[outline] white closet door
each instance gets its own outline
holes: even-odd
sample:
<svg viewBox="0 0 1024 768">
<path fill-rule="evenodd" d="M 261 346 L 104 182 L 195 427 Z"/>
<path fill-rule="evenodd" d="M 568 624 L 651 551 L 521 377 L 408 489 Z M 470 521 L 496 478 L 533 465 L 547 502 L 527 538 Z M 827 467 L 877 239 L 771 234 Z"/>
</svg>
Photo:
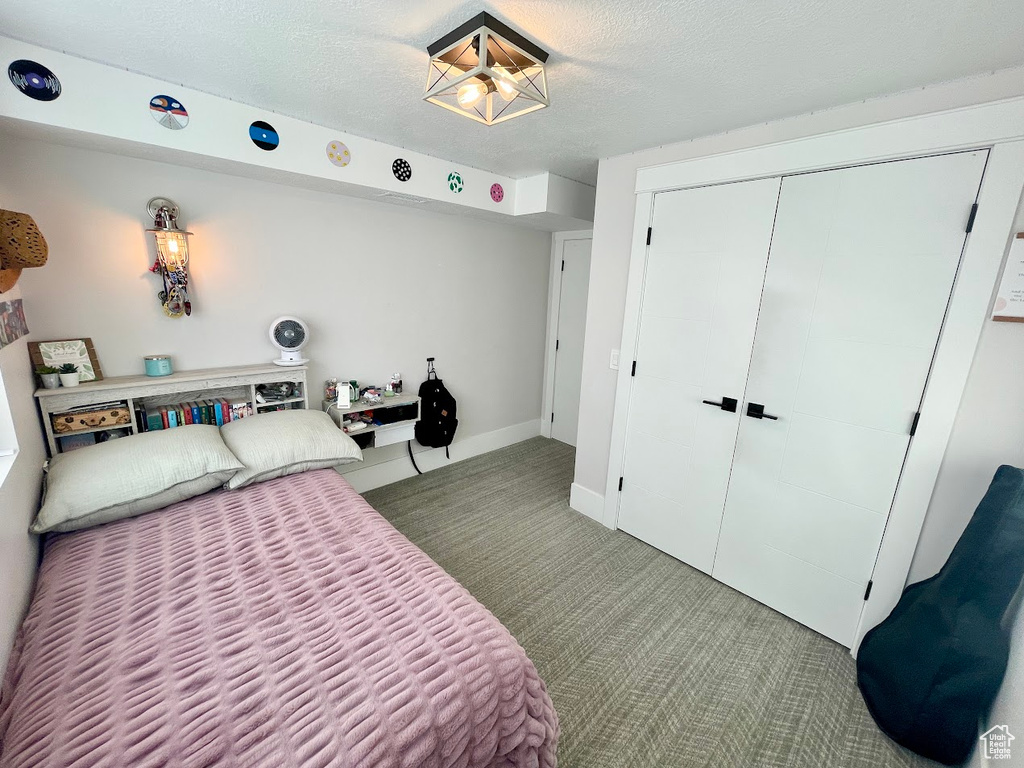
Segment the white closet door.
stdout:
<svg viewBox="0 0 1024 768">
<path fill-rule="evenodd" d="M 582 377 L 583 351 L 586 321 L 592 239 L 564 240 L 562 252 L 562 269 L 560 282 L 557 339 L 551 429 L 551 437 L 562 442 L 575 446 L 577 433 Z"/>
<path fill-rule="evenodd" d="M 978 192 L 987 152 L 977 151 L 788 177 L 783 181 L 725 513 L 713 576 L 846 646 L 850 646 L 910 440 L 909 434 L 922 394 L 965 241 L 965 225 Z M 746 412 L 753 403 L 778 420 L 751 418 Z"/>
<path fill-rule="evenodd" d="M 653 235 L 646 266 L 636 361 L 629 406 L 618 527 L 707 573 L 711 570 L 724 504 L 739 415 L 701 401 L 723 402 L 722 397 L 742 400 L 779 190 L 779 178 L 659 194 L 655 197 Z"/>
</svg>

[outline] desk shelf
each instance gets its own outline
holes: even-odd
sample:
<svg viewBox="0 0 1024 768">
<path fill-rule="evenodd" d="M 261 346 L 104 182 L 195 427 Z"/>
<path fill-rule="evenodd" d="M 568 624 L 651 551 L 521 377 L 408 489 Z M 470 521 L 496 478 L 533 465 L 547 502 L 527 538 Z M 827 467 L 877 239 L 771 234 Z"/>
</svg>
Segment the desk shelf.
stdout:
<svg viewBox="0 0 1024 768">
<path fill-rule="evenodd" d="M 414 417 L 378 425 L 370 424 L 359 430 L 347 433 L 364 448 L 380 447 L 407 441 L 413 439 L 413 430 L 420 417 L 420 398 L 414 394 L 401 394 L 386 398 L 380 403 L 370 403 L 360 400 L 345 408 L 338 409 L 332 401 L 322 400 L 322 409 L 326 411 L 340 428 L 343 428 L 344 416 L 370 411 L 378 412 L 401 407 L 414 407 Z"/>
</svg>

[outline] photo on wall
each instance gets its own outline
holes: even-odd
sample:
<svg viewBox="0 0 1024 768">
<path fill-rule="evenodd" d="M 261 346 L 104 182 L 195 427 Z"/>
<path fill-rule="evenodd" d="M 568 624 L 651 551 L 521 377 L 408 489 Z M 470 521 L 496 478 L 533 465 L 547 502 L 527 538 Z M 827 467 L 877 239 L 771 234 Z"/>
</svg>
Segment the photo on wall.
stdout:
<svg viewBox="0 0 1024 768">
<path fill-rule="evenodd" d="M 23 300 L 19 298 L 13 300 L 0 302 L 0 348 L 3 348 L 29 333 L 27 322 L 24 312 Z"/>
</svg>

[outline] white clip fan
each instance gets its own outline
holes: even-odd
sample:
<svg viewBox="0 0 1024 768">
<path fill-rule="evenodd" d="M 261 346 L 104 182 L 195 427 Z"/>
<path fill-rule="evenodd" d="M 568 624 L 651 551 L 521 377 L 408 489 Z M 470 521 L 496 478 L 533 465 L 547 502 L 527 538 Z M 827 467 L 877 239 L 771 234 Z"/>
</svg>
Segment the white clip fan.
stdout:
<svg viewBox="0 0 1024 768">
<path fill-rule="evenodd" d="M 272 342 L 281 352 L 281 357 L 272 361 L 279 366 L 298 366 L 307 363 L 308 359 L 301 357 L 300 351 L 308 340 L 308 328 L 304 322 L 295 317 L 285 316 L 279 318 L 273 322 L 269 330 L 269 335 Z"/>
</svg>

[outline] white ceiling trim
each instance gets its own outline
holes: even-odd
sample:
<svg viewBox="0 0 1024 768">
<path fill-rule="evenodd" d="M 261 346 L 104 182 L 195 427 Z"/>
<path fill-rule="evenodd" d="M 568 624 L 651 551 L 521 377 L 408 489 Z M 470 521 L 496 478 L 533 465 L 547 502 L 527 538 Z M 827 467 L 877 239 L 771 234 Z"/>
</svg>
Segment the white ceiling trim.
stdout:
<svg viewBox="0 0 1024 768">
<path fill-rule="evenodd" d="M 537 178 L 517 179 L 449 159 L 443 159 L 324 127 L 170 83 L 0 36 L 0 61 L 5 65 L 22 58 L 43 64 L 61 80 L 61 94 L 53 101 L 38 101 L 20 92 L 5 76 L 0 86 L 0 117 L 19 134 L 205 167 L 215 163 L 220 170 L 271 179 L 365 197 L 402 202 L 410 199 L 433 203 L 432 210 L 479 214 L 545 230 L 578 228 L 592 222 L 594 189 L 581 183 L 544 174 Z M 160 94 L 179 100 L 188 112 L 188 124 L 184 129 L 170 130 L 153 119 L 149 101 Z M 256 120 L 272 125 L 280 141 L 272 151 L 262 149 L 250 138 L 249 127 Z M 327 153 L 329 143 L 345 144 L 350 153 L 350 162 L 342 167 L 331 162 Z M 393 171 L 393 163 L 400 158 L 411 166 L 411 177 L 403 182 Z M 449 184 L 456 173 L 458 182 Z"/>
<path fill-rule="evenodd" d="M 1024 4 L 1017 0 L 965 3 L 960 0 L 859 0 L 845 3 L 797 0 L 780 3 L 726 3 L 707 0 L 485 0 L 468 4 L 462 0 L 247 0 L 176 0 L 172 3 L 113 3 L 108 0 L 36 0 L 0 3 L 0 31 L 9 36 L 312 122 L 518 178 L 548 172 L 595 184 L 598 159 L 720 133 L 1024 64 Z M 552 107 L 489 129 L 422 102 L 428 44 L 485 10 L 551 52 L 547 65 Z"/>
</svg>

